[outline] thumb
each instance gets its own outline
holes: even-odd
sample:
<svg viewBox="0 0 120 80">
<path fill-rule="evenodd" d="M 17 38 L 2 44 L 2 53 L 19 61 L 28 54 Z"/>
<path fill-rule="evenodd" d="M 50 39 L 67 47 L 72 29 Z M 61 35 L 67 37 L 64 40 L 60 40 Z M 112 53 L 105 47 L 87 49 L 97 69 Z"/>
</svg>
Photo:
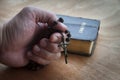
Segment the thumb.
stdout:
<svg viewBox="0 0 120 80">
<path fill-rule="evenodd" d="M 63 36 L 59 33 L 55 33 L 51 35 L 49 41 L 50 39 L 50 42 L 56 43 L 60 43 L 61 41 L 61 37 Z"/>
</svg>

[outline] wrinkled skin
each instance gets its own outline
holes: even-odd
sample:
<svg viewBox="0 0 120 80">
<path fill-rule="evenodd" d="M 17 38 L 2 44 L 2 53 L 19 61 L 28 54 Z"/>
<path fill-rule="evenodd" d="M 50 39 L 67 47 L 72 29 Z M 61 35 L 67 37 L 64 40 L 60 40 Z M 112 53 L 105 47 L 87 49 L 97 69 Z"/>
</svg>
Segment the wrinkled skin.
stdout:
<svg viewBox="0 0 120 80">
<path fill-rule="evenodd" d="M 37 8 L 31 7 L 26 7 L 22 9 L 15 17 L 5 24 L 4 25 L 2 31 L 2 42 L 0 56 L 0 62 L 2 62 L 2 63 L 12 67 L 21 67 L 26 65 L 27 63 L 28 65 L 29 60 L 32 60 L 40 64 L 44 65 L 48 64 L 53 61 L 60 58 L 61 54 L 61 49 L 62 48 L 58 47 L 58 43 L 59 44 L 61 40 L 61 36 L 60 33 L 55 33 L 51 35 L 49 39 L 45 38 L 43 38 L 36 43 L 35 45 L 29 46 L 27 45 L 31 44 L 35 37 L 41 37 L 39 36 L 35 36 L 38 34 L 42 34 L 40 32 L 45 30 L 47 26 L 52 24 L 54 22 L 52 21 L 57 21 L 57 18 L 53 13 L 42 10 Z M 55 27 L 60 30 L 64 32 L 66 30 L 66 26 L 63 24 L 59 22 L 58 23 Z M 28 49 L 28 47 L 33 47 L 30 49 Z"/>
</svg>

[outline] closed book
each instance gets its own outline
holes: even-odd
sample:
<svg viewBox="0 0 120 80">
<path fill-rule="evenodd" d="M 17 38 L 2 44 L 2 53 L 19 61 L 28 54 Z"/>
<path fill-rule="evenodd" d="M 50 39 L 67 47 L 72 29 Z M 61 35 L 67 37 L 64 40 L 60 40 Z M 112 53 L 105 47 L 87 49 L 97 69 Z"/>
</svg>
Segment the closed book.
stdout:
<svg viewBox="0 0 120 80">
<path fill-rule="evenodd" d="M 100 25 L 100 21 L 95 19 L 90 19 L 79 17 L 75 17 L 63 15 L 57 15 L 58 17 L 62 17 L 64 20 L 64 24 L 67 25 L 68 29 L 70 32 L 72 36 L 71 35 L 70 45 L 69 43 L 67 50 L 68 48 L 68 52 L 75 54 L 78 54 L 87 56 L 91 56 L 93 54 L 95 47 L 96 42 L 98 35 L 98 33 Z"/>
</svg>

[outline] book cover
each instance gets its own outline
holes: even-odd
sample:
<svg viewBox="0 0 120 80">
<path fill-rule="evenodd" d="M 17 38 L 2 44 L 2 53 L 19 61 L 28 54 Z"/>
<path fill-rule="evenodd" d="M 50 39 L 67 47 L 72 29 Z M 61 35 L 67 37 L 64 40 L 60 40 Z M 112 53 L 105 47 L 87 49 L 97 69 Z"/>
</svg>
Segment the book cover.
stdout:
<svg viewBox="0 0 120 80">
<path fill-rule="evenodd" d="M 100 21 L 95 19 L 90 19 L 79 17 L 75 17 L 63 15 L 57 15 L 58 17 L 62 17 L 64 20 L 64 24 L 68 26 L 68 30 L 70 31 L 72 36 L 71 39 L 70 43 L 68 47 L 68 51 L 72 53 L 79 54 L 87 56 L 91 56 L 93 54 L 97 38 L 100 25 Z"/>
</svg>

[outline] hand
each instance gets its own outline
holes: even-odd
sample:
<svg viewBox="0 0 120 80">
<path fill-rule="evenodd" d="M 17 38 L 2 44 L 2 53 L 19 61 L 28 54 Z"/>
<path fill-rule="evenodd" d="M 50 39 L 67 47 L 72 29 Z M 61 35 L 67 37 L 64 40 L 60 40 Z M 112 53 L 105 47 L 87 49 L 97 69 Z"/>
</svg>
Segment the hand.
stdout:
<svg viewBox="0 0 120 80">
<path fill-rule="evenodd" d="M 2 36 L 2 43 L 0 57 L 0 61 L 5 64 L 9 66 L 16 67 L 20 67 L 24 66 L 28 64 L 29 60 L 31 60 L 43 65 L 49 64 L 52 61 L 58 59 L 61 55 L 61 48 L 57 46 L 61 41 L 61 34 L 59 33 L 55 33 L 51 35 L 49 39 L 45 38 L 44 38 L 40 40 L 35 44 L 33 45 L 29 45 L 35 42 L 34 41 L 38 38 L 42 36 L 42 33 L 40 33 L 47 29 L 46 27 L 51 25 L 54 21 L 57 21 L 57 18 L 53 13 L 42 10 L 37 8 L 31 7 L 26 7 L 21 11 L 12 19 L 9 22 L 5 24 L 2 31 L 3 31 Z M 55 27 L 55 28 L 64 32 L 66 30 L 66 26 L 63 24 L 59 22 L 58 23 Z M 41 36 L 38 36 L 39 33 Z M 31 47 L 30 49 L 28 48 Z"/>
</svg>

